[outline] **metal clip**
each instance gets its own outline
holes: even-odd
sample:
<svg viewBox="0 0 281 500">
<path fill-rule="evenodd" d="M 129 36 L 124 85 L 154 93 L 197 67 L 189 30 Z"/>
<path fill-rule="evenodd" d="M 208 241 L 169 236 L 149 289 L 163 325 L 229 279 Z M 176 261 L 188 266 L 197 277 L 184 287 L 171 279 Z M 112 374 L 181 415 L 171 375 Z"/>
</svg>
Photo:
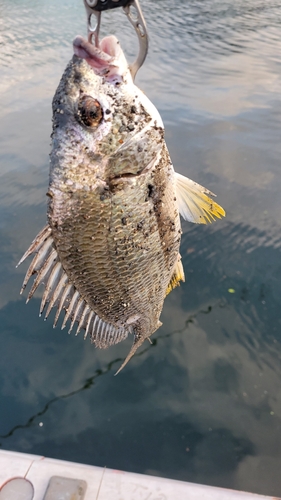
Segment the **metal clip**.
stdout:
<svg viewBox="0 0 281 500">
<path fill-rule="evenodd" d="M 99 45 L 99 34 L 101 22 L 101 11 L 113 8 L 120 6 L 118 4 L 119 2 L 122 7 L 124 12 L 135 30 L 138 37 L 139 45 L 139 51 L 137 59 L 129 66 L 133 81 L 137 73 L 137 72 L 144 62 L 148 51 L 149 42 L 146 24 L 138 0 L 131 0 L 127 1 L 121 0 L 108 0 L 110 6 L 107 8 L 107 0 L 84 0 L 84 2 L 87 14 L 88 32 L 88 38 L 89 42 L 94 43 L 97 48 Z M 93 28 L 92 18 L 93 14 L 96 18 L 96 23 Z M 135 11 L 133 13 L 132 7 Z"/>
<path fill-rule="evenodd" d="M 134 0 L 132 3 L 122 8 L 127 16 L 134 28 L 138 37 L 139 43 L 139 51 L 137 59 L 129 66 L 130 70 L 133 80 L 134 80 L 138 70 L 143 64 L 146 58 L 148 51 L 149 41 L 145 19 L 144 18 L 138 0 Z M 134 7 L 137 14 L 136 18 L 132 15 L 131 7 Z"/>
<path fill-rule="evenodd" d="M 99 35 L 101 19 L 101 11 L 95 10 L 95 7 L 97 3 L 97 0 L 84 0 L 84 4 L 86 9 L 87 17 L 88 37 L 88 41 L 93 44 L 93 38 L 94 40 L 94 44 L 97 48 L 99 45 Z M 96 17 L 96 23 L 94 27 L 93 28 L 92 17 L 94 14 Z"/>
</svg>

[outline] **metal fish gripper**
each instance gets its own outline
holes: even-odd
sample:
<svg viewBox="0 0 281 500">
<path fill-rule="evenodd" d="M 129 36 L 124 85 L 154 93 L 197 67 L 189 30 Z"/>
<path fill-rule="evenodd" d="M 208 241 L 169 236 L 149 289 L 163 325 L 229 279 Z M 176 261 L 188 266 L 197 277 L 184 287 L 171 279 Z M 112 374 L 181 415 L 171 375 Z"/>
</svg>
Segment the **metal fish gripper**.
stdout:
<svg viewBox="0 0 281 500">
<path fill-rule="evenodd" d="M 135 61 L 129 66 L 132 77 L 134 79 L 139 69 L 143 64 L 146 58 L 148 50 L 149 41 L 146 24 L 140 5 L 138 0 L 84 0 L 84 2 L 87 14 L 88 32 L 88 38 L 89 42 L 94 43 L 97 48 L 99 45 L 99 34 L 101 22 L 101 15 L 103 11 L 121 7 L 134 28 L 138 38 L 139 44 L 139 52 Z M 93 27 L 92 17 L 95 16 L 95 24 Z"/>
</svg>

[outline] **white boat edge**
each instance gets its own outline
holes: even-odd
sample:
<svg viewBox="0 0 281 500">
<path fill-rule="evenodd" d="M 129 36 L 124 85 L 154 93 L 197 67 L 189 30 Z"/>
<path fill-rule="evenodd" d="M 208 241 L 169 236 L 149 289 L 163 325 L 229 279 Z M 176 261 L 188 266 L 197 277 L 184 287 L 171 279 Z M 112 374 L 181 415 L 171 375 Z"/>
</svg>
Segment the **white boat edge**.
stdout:
<svg viewBox="0 0 281 500">
<path fill-rule="evenodd" d="M 85 496 L 79 497 L 85 500 L 213 500 L 281 500 L 280 498 L 266 496 L 191 483 L 158 477 L 104 468 L 38 456 L 24 453 L 0 450 L 0 500 L 5 500 L 4 487 L 12 478 L 23 478 L 27 480 L 34 486 L 34 496 L 25 498 L 35 500 L 43 500 L 51 477 L 57 476 L 85 481 L 87 485 Z"/>
</svg>

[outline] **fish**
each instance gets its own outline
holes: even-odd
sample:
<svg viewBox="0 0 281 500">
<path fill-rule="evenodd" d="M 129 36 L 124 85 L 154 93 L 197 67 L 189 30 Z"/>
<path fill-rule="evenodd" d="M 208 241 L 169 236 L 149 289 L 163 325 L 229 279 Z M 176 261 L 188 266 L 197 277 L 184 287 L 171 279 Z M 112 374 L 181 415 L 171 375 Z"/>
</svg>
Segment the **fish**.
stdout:
<svg viewBox="0 0 281 500">
<path fill-rule="evenodd" d="M 33 259 L 26 273 L 21 290 L 22 294 L 33 275 L 34 279 L 27 298 L 28 303 L 41 283 L 44 287 L 40 310 L 40 316 L 45 309 L 45 319 L 55 307 L 54 328 L 63 312 L 62 330 L 70 322 L 69 332 L 77 325 L 76 335 L 84 329 L 84 338 L 89 337 L 97 348 L 106 348 L 122 341 L 132 334 L 134 343 L 117 373 L 127 364 L 137 350 L 161 325 L 160 317 L 165 297 L 185 278 L 180 254 L 181 228 L 180 215 L 189 222 L 206 224 L 224 216 L 225 210 L 213 200 L 214 194 L 202 186 L 175 171 L 165 142 L 163 122 L 156 108 L 145 94 L 133 82 L 128 63 L 117 38 L 113 35 L 103 38 L 98 48 L 78 35 L 73 42 L 74 54 L 63 74 L 53 99 L 53 123 L 48 195 L 47 224 L 35 238 L 17 265 L 33 254 Z"/>
</svg>

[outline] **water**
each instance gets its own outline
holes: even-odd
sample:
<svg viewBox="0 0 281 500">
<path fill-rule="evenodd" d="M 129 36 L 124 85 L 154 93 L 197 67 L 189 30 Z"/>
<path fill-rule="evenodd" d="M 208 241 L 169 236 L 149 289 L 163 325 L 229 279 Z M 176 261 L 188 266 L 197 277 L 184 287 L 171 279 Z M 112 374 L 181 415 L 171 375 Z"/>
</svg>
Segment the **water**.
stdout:
<svg viewBox="0 0 281 500">
<path fill-rule="evenodd" d="M 281 14 L 279 2 L 272 0 L 208 0 L 204 1 L 140 0 L 148 22 L 151 41 L 149 56 L 137 79 L 139 85 L 157 106 L 165 122 L 167 141 L 176 170 L 214 191 L 227 213 L 226 219 L 205 227 L 185 224 L 181 250 L 187 282 L 167 297 L 162 316 L 163 326 L 154 336 L 154 346 L 145 345 L 118 377 L 112 376 L 129 350 L 131 340 L 101 352 L 79 337 L 70 336 L 38 317 L 40 293 L 26 306 L 19 292 L 26 266 L 15 269 L 15 265 L 33 238 L 45 223 L 49 143 L 51 128 L 51 100 L 63 70 L 72 53 L 71 42 L 76 34 L 86 32 L 83 2 L 75 0 L 0 1 L 1 72 L 0 171 L 1 240 L 0 257 L 0 406 L 0 442 L 2 448 L 138 472 L 279 496 L 281 489 L 281 377 L 280 300 L 281 293 L 280 224 L 280 142 Z M 119 34 L 127 55 L 133 60 L 137 47 L 131 43 L 132 32 L 121 13 L 116 11 L 104 16 L 104 31 Z"/>
</svg>

